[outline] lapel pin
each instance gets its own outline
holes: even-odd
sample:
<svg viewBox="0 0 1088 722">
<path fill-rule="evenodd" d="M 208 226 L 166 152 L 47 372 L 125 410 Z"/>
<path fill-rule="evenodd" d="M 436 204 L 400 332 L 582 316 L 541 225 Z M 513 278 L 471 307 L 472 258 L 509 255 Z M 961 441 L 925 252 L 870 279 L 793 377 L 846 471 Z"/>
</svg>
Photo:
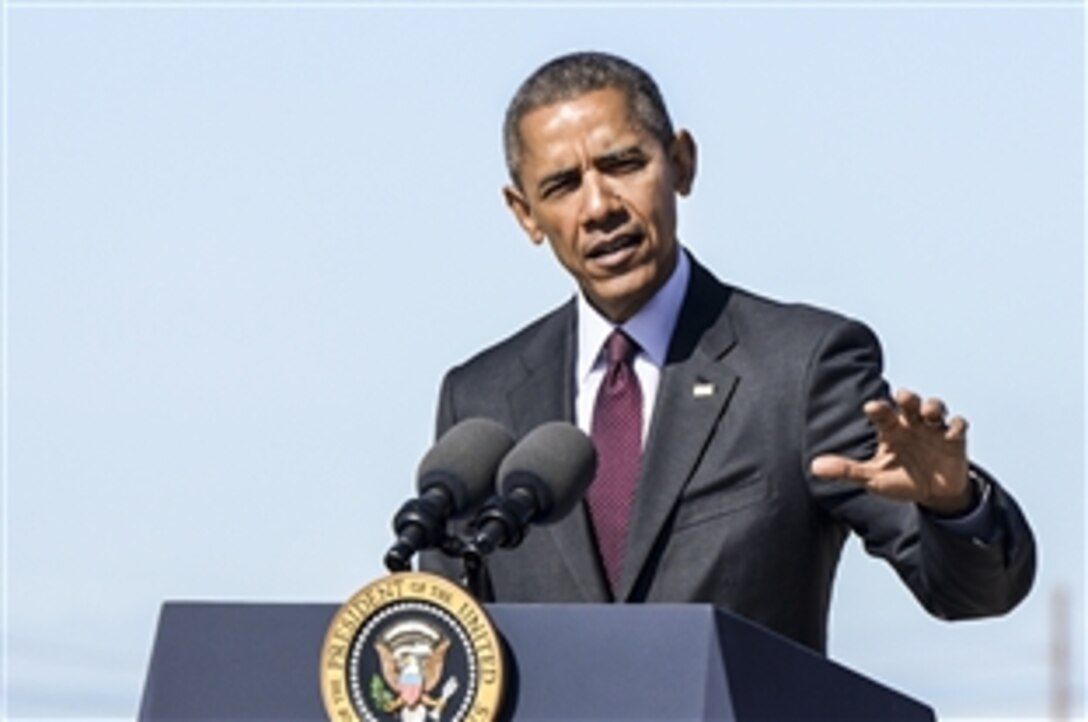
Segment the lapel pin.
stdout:
<svg viewBox="0 0 1088 722">
<path fill-rule="evenodd" d="M 702 398 L 714 395 L 716 389 L 713 383 L 700 382 L 695 384 L 693 388 L 693 396 L 696 398 Z"/>
</svg>

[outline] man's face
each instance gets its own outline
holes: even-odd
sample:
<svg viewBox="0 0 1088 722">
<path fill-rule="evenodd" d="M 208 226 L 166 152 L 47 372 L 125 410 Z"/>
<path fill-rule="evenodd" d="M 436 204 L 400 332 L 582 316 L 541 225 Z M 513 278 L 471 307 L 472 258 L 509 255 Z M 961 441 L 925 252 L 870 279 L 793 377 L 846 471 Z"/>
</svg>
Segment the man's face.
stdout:
<svg viewBox="0 0 1088 722">
<path fill-rule="evenodd" d="M 592 304 L 613 322 L 623 322 L 640 309 L 665 282 L 676 264 L 676 194 L 687 195 L 694 177 L 695 147 L 689 135 L 681 130 L 667 149 L 631 116 L 623 91 L 608 88 L 532 110 L 521 119 L 522 160 L 519 175 L 521 189 L 509 185 L 504 191 L 508 205 L 535 244 L 547 239 L 559 261 L 575 279 Z"/>
</svg>

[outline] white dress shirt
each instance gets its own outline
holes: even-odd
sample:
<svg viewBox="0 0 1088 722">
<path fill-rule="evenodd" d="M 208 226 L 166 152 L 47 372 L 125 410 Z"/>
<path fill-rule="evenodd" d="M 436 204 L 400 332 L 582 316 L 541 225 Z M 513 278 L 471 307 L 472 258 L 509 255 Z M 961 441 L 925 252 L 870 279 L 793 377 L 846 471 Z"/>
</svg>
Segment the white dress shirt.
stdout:
<svg viewBox="0 0 1088 722">
<path fill-rule="evenodd" d="M 638 378 L 642 395 L 642 441 L 647 437 L 661 373 L 691 275 L 690 262 L 685 251 L 678 247 L 676 266 L 666 282 L 643 308 L 619 327 L 638 344 L 640 350 L 634 361 L 634 370 Z M 606 363 L 603 346 L 616 325 L 599 313 L 579 290 L 577 304 L 577 343 L 575 412 L 577 425 L 586 433 L 590 433 L 596 397 L 606 370 Z"/>
</svg>

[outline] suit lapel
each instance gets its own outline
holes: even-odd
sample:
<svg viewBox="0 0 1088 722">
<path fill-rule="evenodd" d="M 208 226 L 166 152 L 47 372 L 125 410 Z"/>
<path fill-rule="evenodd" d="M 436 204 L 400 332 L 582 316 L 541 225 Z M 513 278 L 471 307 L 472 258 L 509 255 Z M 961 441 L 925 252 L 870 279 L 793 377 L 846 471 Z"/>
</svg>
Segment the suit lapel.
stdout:
<svg viewBox="0 0 1088 722">
<path fill-rule="evenodd" d="M 559 420 L 574 422 L 574 360 L 576 356 L 576 304 L 572 301 L 550 320 L 530 342 L 522 356 L 525 378 L 509 392 L 508 399 L 516 434 L 520 439 L 542 423 Z M 590 602 L 608 602 L 610 595 L 597 556 L 585 506 L 583 502 L 568 516 L 557 523 L 532 531 L 550 536 L 585 601 Z"/>
<path fill-rule="evenodd" d="M 735 345 L 735 336 L 725 310 L 730 291 L 693 260 L 690 284 L 660 379 L 653 419 L 646 443 L 632 516 L 618 599 L 628 599 L 684 487 L 691 477 L 727 407 L 738 377 L 721 359 Z"/>
</svg>

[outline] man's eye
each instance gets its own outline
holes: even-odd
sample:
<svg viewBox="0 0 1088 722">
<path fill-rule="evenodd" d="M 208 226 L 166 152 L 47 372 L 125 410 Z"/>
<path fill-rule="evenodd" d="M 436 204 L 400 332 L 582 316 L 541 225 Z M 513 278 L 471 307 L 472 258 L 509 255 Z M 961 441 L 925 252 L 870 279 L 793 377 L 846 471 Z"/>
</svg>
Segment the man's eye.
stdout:
<svg viewBox="0 0 1088 722">
<path fill-rule="evenodd" d="M 604 164 L 604 170 L 608 172 L 617 173 L 625 173 L 634 172 L 643 168 L 646 164 L 646 159 L 640 156 L 630 156 L 613 159 Z"/>
<path fill-rule="evenodd" d="M 543 190 L 542 195 L 545 198 L 561 195 L 577 188 L 579 180 L 575 177 L 562 177 L 546 185 Z"/>
</svg>

